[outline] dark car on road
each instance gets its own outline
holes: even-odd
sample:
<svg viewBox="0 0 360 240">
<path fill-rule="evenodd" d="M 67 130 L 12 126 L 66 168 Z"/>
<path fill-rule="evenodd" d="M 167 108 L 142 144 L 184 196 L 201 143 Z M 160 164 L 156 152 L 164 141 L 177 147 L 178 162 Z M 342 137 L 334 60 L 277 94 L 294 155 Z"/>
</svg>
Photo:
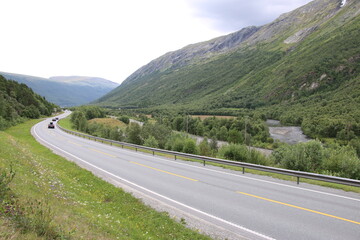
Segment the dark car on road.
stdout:
<svg viewBox="0 0 360 240">
<path fill-rule="evenodd" d="M 48 124 L 48 128 L 55 128 L 55 126 L 53 122 L 51 122 Z"/>
</svg>

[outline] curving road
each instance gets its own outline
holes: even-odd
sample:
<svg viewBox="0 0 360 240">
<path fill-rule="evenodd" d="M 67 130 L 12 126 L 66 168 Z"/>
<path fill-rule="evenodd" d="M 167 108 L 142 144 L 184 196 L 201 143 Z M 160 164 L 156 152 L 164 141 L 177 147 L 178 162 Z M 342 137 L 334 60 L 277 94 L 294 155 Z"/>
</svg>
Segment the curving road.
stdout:
<svg viewBox="0 0 360 240">
<path fill-rule="evenodd" d="M 360 240 L 360 194 L 352 193 L 305 184 L 298 186 L 294 183 L 274 179 L 267 177 L 241 173 L 210 166 L 205 167 L 197 163 L 177 161 L 147 154 L 132 151 L 107 145 L 73 136 L 63 132 L 56 127 L 52 129 L 47 128 L 48 120 L 36 124 L 32 129 L 32 133 L 38 141 L 51 149 L 113 183 L 128 187 L 152 200 L 186 215 L 197 227 L 213 234 L 218 237 L 232 239 L 324 239 L 353 239 Z M 70 113 L 65 113 L 59 117 L 64 117 Z"/>
</svg>

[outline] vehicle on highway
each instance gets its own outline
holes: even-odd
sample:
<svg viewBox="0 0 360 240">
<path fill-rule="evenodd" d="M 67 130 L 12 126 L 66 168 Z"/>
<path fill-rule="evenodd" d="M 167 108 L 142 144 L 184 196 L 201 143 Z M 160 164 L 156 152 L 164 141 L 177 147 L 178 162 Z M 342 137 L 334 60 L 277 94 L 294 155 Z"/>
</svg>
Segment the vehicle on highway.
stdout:
<svg viewBox="0 0 360 240">
<path fill-rule="evenodd" d="M 51 121 L 48 125 L 48 128 L 53 128 L 54 130 L 55 126 L 53 122 L 52 123 Z"/>
<path fill-rule="evenodd" d="M 52 121 L 57 121 L 57 118 L 53 118 Z"/>
</svg>

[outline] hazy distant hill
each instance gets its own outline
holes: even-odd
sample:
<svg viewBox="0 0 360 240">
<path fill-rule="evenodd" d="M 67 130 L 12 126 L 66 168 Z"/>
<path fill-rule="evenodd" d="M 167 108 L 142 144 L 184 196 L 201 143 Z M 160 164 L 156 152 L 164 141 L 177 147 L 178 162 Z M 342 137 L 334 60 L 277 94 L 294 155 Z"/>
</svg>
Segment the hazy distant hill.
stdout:
<svg viewBox="0 0 360 240">
<path fill-rule="evenodd" d="M 95 100 L 104 95 L 118 86 L 118 84 L 105 79 L 92 77 L 82 77 L 78 76 L 62 77 L 52 77 L 48 79 L 37 77 L 10 73 L 0 72 L 5 78 L 14 80 L 27 85 L 40 95 L 45 97 L 49 101 L 54 103 L 62 107 L 76 106 L 79 105 L 86 104 Z"/>
</svg>

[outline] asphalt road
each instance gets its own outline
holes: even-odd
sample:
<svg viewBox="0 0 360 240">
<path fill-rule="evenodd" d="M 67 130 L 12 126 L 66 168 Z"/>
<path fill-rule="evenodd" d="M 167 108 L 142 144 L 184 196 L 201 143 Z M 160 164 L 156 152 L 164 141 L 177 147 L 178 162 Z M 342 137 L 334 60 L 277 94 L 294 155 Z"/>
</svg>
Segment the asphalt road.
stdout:
<svg viewBox="0 0 360 240">
<path fill-rule="evenodd" d="M 48 129 L 47 125 L 51 118 L 34 126 L 32 132 L 38 141 L 62 155 L 101 176 L 113 182 L 117 182 L 129 187 L 166 205 L 192 216 L 198 223 L 199 229 L 203 225 L 214 226 L 213 230 L 231 233 L 228 239 L 318 239 L 340 239 L 360 239 L 360 194 L 352 193 L 305 184 L 296 185 L 296 183 L 278 180 L 271 178 L 237 172 L 209 166 L 203 166 L 197 163 L 187 162 L 159 157 L 111 146 L 70 135 L 58 129 Z"/>
</svg>

